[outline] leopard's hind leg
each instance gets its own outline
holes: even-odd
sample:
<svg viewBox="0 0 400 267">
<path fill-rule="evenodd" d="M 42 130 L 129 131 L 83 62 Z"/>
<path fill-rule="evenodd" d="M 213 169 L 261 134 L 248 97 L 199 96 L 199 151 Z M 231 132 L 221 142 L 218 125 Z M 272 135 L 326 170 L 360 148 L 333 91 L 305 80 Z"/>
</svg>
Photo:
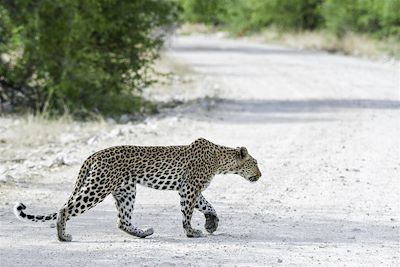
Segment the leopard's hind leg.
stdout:
<svg viewBox="0 0 400 267">
<path fill-rule="evenodd" d="M 127 185 L 119 188 L 115 191 L 112 194 L 115 199 L 115 203 L 118 210 L 118 216 L 117 227 L 127 233 L 131 235 L 143 238 L 147 236 L 152 235 L 154 232 L 152 228 L 145 229 L 143 230 L 133 225 L 131 221 L 134 208 L 135 199 L 136 193 L 136 188 L 134 184 L 132 185 Z"/>
<path fill-rule="evenodd" d="M 76 216 L 83 213 L 88 210 L 95 206 L 99 203 L 104 200 L 107 195 L 111 193 L 109 190 L 103 187 L 96 184 L 92 184 L 87 186 L 82 186 L 80 190 L 76 193 L 72 195 L 68 201 L 64 206 L 59 212 L 57 218 L 57 227 L 58 239 L 61 241 L 72 241 L 72 236 L 65 233 L 66 226 L 66 222 L 70 219 L 71 216 Z"/>
</svg>

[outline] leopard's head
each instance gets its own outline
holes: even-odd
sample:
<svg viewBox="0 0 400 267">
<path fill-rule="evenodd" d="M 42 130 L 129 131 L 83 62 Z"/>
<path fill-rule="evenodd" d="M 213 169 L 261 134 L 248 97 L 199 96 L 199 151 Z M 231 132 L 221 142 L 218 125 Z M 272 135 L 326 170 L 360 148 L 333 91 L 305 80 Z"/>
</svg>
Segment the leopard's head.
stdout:
<svg viewBox="0 0 400 267">
<path fill-rule="evenodd" d="M 239 147 L 235 149 L 235 163 L 231 168 L 230 172 L 241 176 L 247 180 L 251 182 L 254 182 L 258 180 L 261 176 L 262 175 L 258 167 L 257 160 L 256 160 L 250 155 L 245 147 Z"/>
</svg>

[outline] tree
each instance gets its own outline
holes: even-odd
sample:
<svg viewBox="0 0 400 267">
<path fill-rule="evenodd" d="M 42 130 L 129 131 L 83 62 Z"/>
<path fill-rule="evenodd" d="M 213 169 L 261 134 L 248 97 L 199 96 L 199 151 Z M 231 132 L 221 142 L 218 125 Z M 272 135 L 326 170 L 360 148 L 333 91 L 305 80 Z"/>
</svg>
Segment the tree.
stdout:
<svg viewBox="0 0 400 267">
<path fill-rule="evenodd" d="M 15 0 L 3 0 L 0 7 L 0 100 L 10 102 L 19 109 L 27 109 L 37 112 L 49 110 L 55 113 L 63 113 L 66 109 L 75 114 L 93 112 L 112 114 L 128 113 L 137 110 L 140 105 L 140 99 L 134 94 L 152 82 L 149 72 L 162 44 L 162 34 L 156 34 L 156 30 L 162 26 L 171 23 L 175 18 L 174 1 L 140 0 L 37 0 L 33 1 Z"/>
</svg>

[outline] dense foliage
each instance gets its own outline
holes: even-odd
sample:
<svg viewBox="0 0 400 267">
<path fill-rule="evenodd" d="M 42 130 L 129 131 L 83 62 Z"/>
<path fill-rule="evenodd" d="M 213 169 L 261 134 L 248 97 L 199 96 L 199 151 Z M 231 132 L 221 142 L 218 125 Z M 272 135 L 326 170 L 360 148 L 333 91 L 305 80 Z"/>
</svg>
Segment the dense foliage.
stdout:
<svg viewBox="0 0 400 267">
<path fill-rule="evenodd" d="M 170 23 L 174 18 L 174 1 L 144 0 L 34 0 L 30 1 L 20 0 L 2 0 L 0 4 L 0 102 L 11 103 L 14 108 L 40 112 L 48 110 L 54 113 L 62 113 L 67 110 L 74 114 L 85 114 L 95 112 L 109 114 L 129 113 L 137 110 L 140 106 L 141 99 L 134 94 L 151 82 L 149 72 L 151 64 L 157 56 L 162 40 L 161 27 Z"/>
<path fill-rule="evenodd" d="M 27 110 L 37 112 L 49 111 L 54 114 L 61 114 L 67 111 L 73 114 L 87 114 L 91 113 L 118 114 L 135 112 L 143 106 L 143 102 L 138 93 L 152 82 L 151 65 L 157 57 L 162 43 L 162 26 L 171 24 L 176 18 L 176 10 L 180 11 L 180 21 L 185 22 L 199 22 L 224 28 L 235 34 L 242 34 L 259 31 L 269 26 L 284 31 L 323 30 L 336 34 L 339 38 L 349 32 L 364 33 L 380 38 L 391 38 L 400 42 L 400 0 L 216 0 L 32 0 L 1 0 L 0 5 L 0 109 L 6 105 L 13 110 Z"/>
<path fill-rule="evenodd" d="M 400 38 L 400 0 L 359 0 L 351 1 L 329 0 L 325 0 L 321 9 L 321 13 L 325 19 L 325 27 L 336 34 L 341 35 L 349 31 L 364 33 L 372 33 L 379 37 L 393 35 Z"/>
<path fill-rule="evenodd" d="M 400 36 L 400 0 L 353 0 L 349 1 L 337 0 L 179 0 L 183 11 L 181 17 L 182 21 L 218 24 L 223 26 L 236 34 L 248 32 L 258 31 L 268 26 L 272 26 L 284 30 L 306 30 L 325 29 L 340 36 L 348 32 L 365 33 L 372 34 L 378 37 L 396 36 Z"/>
</svg>

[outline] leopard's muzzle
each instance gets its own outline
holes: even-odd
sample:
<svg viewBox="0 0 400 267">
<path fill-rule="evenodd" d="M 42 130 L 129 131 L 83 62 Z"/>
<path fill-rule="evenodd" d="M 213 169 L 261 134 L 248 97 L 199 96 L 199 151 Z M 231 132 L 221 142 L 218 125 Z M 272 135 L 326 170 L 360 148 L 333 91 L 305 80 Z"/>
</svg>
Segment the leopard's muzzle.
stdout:
<svg viewBox="0 0 400 267">
<path fill-rule="evenodd" d="M 250 182 L 254 182 L 258 181 L 261 176 L 261 173 L 260 175 L 256 175 L 248 178 L 248 179 Z"/>
</svg>

